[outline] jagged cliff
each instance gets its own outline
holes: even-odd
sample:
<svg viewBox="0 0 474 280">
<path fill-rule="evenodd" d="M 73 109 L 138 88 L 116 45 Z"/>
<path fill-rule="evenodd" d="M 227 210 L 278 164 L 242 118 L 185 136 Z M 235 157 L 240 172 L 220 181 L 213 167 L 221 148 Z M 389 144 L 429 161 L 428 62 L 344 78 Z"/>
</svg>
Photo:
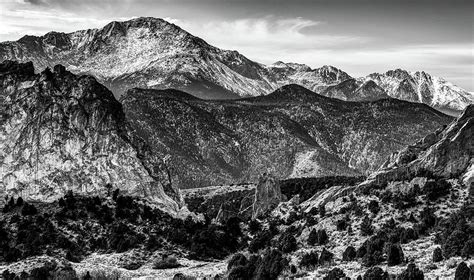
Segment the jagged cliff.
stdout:
<svg viewBox="0 0 474 280">
<path fill-rule="evenodd" d="M 39 74 L 35 74 L 32 63 L 19 64 L 15 62 L 7 61 L 0 65 L 0 159 L 1 165 L 0 180 L 0 194 L 20 196 L 26 199 L 46 201 L 51 201 L 60 197 L 68 190 L 93 195 L 105 195 L 112 188 L 118 188 L 122 192 L 147 197 L 168 211 L 177 211 L 181 204 L 180 192 L 170 185 L 162 162 L 151 154 L 143 141 L 130 133 L 121 105 L 107 89 L 90 76 L 76 76 L 65 70 L 64 66 L 56 65 L 52 71 L 48 68 Z"/>
</svg>

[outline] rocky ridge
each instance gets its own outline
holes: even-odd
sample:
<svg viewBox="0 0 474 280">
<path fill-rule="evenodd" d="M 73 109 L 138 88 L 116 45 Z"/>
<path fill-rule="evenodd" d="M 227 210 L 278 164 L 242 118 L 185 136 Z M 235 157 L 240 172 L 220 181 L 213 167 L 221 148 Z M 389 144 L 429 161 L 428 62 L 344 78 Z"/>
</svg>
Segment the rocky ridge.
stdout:
<svg viewBox="0 0 474 280">
<path fill-rule="evenodd" d="M 39 74 L 35 74 L 32 63 L 21 64 L 8 61 L 0 64 L 0 150 L 1 172 L 0 191 L 2 195 L 19 196 L 29 200 L 52 201 L 62 196 L 68 191 L 90 195 L 108 195 L 116 188 L 125 193 L 146 197 L 167 211 L 176 213 L 182 205 L 179 191 L 171 186 L 161 160 L 151 155 L 145 143 L 129 131 L 121 105 L 107 89 L 90 76 L 77 76 L 67 71 L 63 66 L 57 65 L 52 71 L 48 68 Z"/>
</svg>

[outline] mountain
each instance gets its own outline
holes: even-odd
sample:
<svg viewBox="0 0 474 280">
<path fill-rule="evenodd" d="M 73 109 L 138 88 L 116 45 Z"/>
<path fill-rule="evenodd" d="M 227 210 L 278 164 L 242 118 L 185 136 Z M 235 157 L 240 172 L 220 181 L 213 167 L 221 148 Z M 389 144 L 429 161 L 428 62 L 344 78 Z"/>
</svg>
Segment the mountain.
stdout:
<svg viewBox="0 0 474 280">
<path fill-rule="evenodd" d="M 374 73 L 367 76 L 366 80 L 373 81 L 385 90 L 389 96 L 400 99 L 415 102 L 424 103 L 447 112 L 454 111 L 461 111 L 467 106 L 474 103 L 474 95 L 461 88 L 450 83 L 441 78 L 432 76 L 422 71 L 410 72 L 399 69 L 387 71 L 385 74 Z"/>
<path fill-rule="evenodd" d="M 186 188 L 242 182 L 255 182 L 262 173 L 274 174 L 279 178 L 337 175 L 361 175 L 377 169 L 389 155 L 430 132 L 449 122 L 451 118 L 425 105 L 390 99 L 385 99 L 372 102 L 347 102 L 323 96 L 297 85 L 287 85 L 267 95 L 236 100 L 204 100 L 176 90 L 131 89 L 121 99 L 125 114 L 136 134 L 145 140 L 159 157 L 166 158 L 175 182 L 182 188 Z"/>
<path fill-rule="evenodd" d="M 0 43 L 0 60 L 32 61 L 37 69 L 42 69 L 59 64 L 65 65 L 68 70 L 74 73 L 92 75 L 114 92 L 118 98 L 128 89 L 135 87 L 157 89 L 175 88 L 205 99 L 228 99 L 269 94 L 280 87 L 289 84 L 298 84 L 318 93 L 347 100 L 360 101 L 382 99 L 387 96 L 410 101 L 424 103 L 448 113 L 457 113 L 469 104 L 474 103 L 474 95 L 440 78 L 433 77 L 423 72 L 409 73 L 403 70 L 388 71 L 384 74 L 372 74 L 366 77 L 355 79 L 343 71 L 332 66 L 325 66 L 313 69 L 304 64 L 277 62 L 270 65 L 265 65 L 252 61 L 236 51 L 223 50 L 210 45 L 203 40 L 164 20 L 155 18 L 138 18 L 122 22 L 113 22 L 100 29 L 91 29 L 68 33 L 50 32 L 43 36 L 25 36 L 17 41 Z"/>
<path fill-rule="evenodd" d="M 466 186 L 470 186 L 474 181 L 474 141 L 472 136 L 474 135 L 474 105 L 469 105 L 463 112 L 460 117 L 443 129 L 429 134 L 419 141 L 414 144 L 408 146 L 398 152 L 391 155 L 387 161 L 382 165 L 378 171 L 371 175 L 366 183 L 367 185 L 376 184 L 383 184 L 389 181 L 399 181 L 416 176 L 426 176 L 450 178 L 459 177 Z"/>
<path fill-rule="evenodd" d="M 36 75 L 32 63 L 20 63 L 7 61 L 0 64 L 0 153 L 1 168 L 0 195 L 19 196 L 29 200 L 54 201 L 70 190 L 89 195 L 108 195 L 115 189 L 119 189 L 121 193 L 146 197 L 167 211 L 176 213 L 182 204 L 179 191 L 171 186 L 161 161 L 149 153 L 147 146 L 143 141 L 130 133 L 121 104 L 115 99 L 112 93 L 90 76 L 77 76 L 65 70 L 63 66 L 55 66 L 53 72 L 48 68 Z"/>
</svg>

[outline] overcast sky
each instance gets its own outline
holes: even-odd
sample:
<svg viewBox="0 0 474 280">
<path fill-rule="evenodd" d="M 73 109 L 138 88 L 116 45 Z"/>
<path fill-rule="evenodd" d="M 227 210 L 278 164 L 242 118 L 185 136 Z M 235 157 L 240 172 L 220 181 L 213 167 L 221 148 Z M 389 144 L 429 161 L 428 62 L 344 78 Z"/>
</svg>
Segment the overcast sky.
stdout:
<svg viewBox="0 0 474 280">
<path fill-rule="evenodd" d="M 383 72 L 396 68 L 403 68 L 412 71 L 423 70 L 446 79 L 470 91 L 474 91 L 474 14 L 474 0 L 435 0 L 431 1 L 385 0 L 310 0 L 306 1 L 288 0 L 137 0 L 0 0 L 0 41 L 16 40 L 26 34 L 41 35 L 51 30 L 69 32 L 81 29 L 101 27 L 112 20 L 122 20 L 142 16 L 149 16 L 165 18 L 220 48 L 237 50 L 251 59 L 264 63 L 272 63 L 278 60 L 303 63 L 316 67 L 324 65 L 333 65 L 344 70 L 353 76 L 364 76 L 373 72 Z"/>
</svg>

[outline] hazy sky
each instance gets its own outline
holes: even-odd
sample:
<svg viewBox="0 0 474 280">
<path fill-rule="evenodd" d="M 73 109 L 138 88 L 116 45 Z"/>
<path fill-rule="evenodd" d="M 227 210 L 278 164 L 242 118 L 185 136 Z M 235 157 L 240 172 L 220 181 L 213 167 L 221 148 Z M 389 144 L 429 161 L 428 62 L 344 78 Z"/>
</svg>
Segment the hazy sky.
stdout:
<svg viewBox="0 0 474 280">
<path fill-rule="evenodd" d="M 253 0 L 97 0 L 0 0 L 0 41 L 15 40 L 26 34 L 41 35 L 51 30 L 68 32 L 83 29 L 100 27 L 112 20 L 122 20 L 140 16 L 149 16 L 165 18 L 218 47 L 237 50 L 251 59 L 264 63 L 272 63 L 278 60 L 303 63 L 316 67 L 328 64 L 341 68 L 353 76 L 362 76 L 374 72 L 384 72 L 390 69 L 403 68 L 412 71 L 423 70 L 446 79 L 470 91 L 474 91 L 474 0 L 436 0 L 432 1 L 384 0 L 311 0 L 306 1 L 288 0 L 261 1 Z"/>
</svg>

